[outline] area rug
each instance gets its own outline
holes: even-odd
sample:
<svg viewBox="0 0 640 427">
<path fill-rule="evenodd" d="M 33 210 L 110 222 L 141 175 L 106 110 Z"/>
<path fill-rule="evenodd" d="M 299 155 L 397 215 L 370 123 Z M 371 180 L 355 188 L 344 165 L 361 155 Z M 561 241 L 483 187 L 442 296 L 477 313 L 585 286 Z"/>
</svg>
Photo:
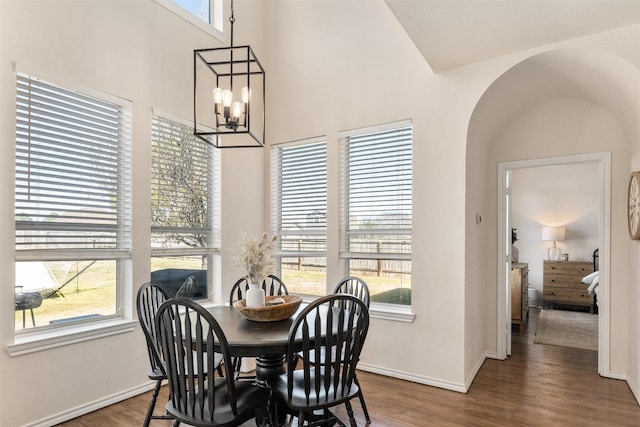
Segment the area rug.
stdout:
<svg viewBox="0 0 640 427">
<path fill-rule="evenodd" d="M 535 335 L 534 343 L 545 344 L 574 348 L 596 351 L 598 350 L 598 315 L 588 313 L 558 310 L 549 310 L 545 309 L 540 312 Z"/>
</svg>

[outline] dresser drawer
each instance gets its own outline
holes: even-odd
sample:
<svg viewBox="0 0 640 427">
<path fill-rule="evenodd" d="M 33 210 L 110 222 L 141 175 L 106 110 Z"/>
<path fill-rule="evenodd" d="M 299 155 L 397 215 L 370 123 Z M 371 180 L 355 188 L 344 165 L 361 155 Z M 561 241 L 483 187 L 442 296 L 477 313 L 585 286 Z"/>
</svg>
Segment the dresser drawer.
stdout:
<svg viewBox="0 0 640 427">
<path fill-rule="evenodd" d="M 588 294 L 587 285 L 581 283 L 582 278 L 593 271 L 593 264 L 589 262 L 572 261 L 574 262 L 544 261 L 543 282 L 543 295 L 545 303 L 561 304 L 593 307 L 593 296 Z"/>
<path fill-rule="evenodd" d="M 543 292 L 545 300 L 559 302 L 557 303 L 562 303 L 578 305 L 591 305 L 593 301 L 593 296 L 588 294 L 586 285 L 583 287 L 544 287 Z"/>
<path fill-rule="evenodd" d="M 572 283 L 578 285 L 583 277 L 593 272 L 593 264 L 589 262 L 567 262 L 545 261 L 544 264 L 544 280 L 543 285 L 545 286 L 549 284 L 558 283 L 568 284 Z"/>
</svg>

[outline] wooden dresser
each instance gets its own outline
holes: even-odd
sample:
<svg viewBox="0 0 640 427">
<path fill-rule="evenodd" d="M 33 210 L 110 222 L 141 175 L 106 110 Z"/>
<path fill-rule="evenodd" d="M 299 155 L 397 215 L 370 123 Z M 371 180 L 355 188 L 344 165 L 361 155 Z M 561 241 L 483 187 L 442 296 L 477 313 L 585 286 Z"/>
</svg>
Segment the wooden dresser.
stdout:
<svg viewBox="0 0 640 427">
<path fill-rule="evenodd" d="M 511 303 L 512 323 L 517 323 L 519 327 L 519 332 L 522 332 L 522 329 L 528 318 L 529 307 L 528 306 L 528 263 L 512 263 L 511 268 Z"/>
<path fill-rule="evenodd" d="M 588 286 L 580 282 L 583 277 L 593 272 L 593 263 L 589 262 L 571 261 L 544 261 L 543 280 L 543 293 L 545 306 L 561 305 L 571 307 L 589 307 L 590 311 L 594 313 L 594 297 L 587 292 Z"/>
</svg>

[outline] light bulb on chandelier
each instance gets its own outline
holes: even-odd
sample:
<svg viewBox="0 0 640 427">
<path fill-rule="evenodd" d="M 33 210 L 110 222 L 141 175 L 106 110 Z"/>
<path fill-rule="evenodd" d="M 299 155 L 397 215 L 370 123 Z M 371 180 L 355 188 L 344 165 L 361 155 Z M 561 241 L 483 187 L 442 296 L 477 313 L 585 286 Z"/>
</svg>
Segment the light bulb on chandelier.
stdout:
<svg viewBox="0 0 640 427">
<path fill-rule="evenodd" d="M 243 87 L 241 92 L 242 102 L 233 102 L 233 94 L 231 90 L 224 90 L 220 88 L 213 89 L 214 113 L 216 116 L 216 124 L 218 127 L 221 123 L 228 129 L 236 130 L 240 124 L 241 116 L 243 119 L 243 126 L 246 126 L 246 114 L 249 108 L 251 91 L 248 87 Z"/>
</svg>

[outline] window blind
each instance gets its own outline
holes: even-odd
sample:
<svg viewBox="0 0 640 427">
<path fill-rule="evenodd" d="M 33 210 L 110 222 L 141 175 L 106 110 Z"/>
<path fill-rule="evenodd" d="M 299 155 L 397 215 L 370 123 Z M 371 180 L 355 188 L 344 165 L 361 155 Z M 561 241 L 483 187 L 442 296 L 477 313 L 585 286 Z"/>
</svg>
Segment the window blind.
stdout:
<svg viewBox="0 0 640 427">
<path fill-rule="evenodd" d="M 219 182 L 220 169 L 218 152 L 193 136 L 193 127 L 158 116 L 153 116 L 152 124 L 152 248 L 205 248 L 218 247 L 220 232 L 214 232 L 214 225 L 219 228 L 218 210 L 214 207 L 220 205 L 220 198 L 218 188 L 214 183 Z"/>
<path fill-rule="evenodd" d="M 353 133 L 342 136 L 341 165 L 342 176 L 341 207 L 342 232 L 341 237 L 341 258 L 410 260 L 411 249 L 412 205 L 412 130 L 410 125 L 359 133 Z"/>
<path fill-rule="evenodd" d="M 327 204 L 327 150 L 325 140 L 288 145 L 273 146 L 272 151 L 272 227 L 280 242 L 280 257 L 297 256 L 309 257 L 318 256 L 325 256 L 326 252 Z"/>
<path fill-rule="evenodd" d="M 130 107 L 64 88 L 24 73 L 17 73 L 16 157 L 16 182 L 15 205 L 17 250 L 78 250 L 95 249 L 128 251 L 130 247 L 131 210 L 130 205 Z"/>
</svg>

